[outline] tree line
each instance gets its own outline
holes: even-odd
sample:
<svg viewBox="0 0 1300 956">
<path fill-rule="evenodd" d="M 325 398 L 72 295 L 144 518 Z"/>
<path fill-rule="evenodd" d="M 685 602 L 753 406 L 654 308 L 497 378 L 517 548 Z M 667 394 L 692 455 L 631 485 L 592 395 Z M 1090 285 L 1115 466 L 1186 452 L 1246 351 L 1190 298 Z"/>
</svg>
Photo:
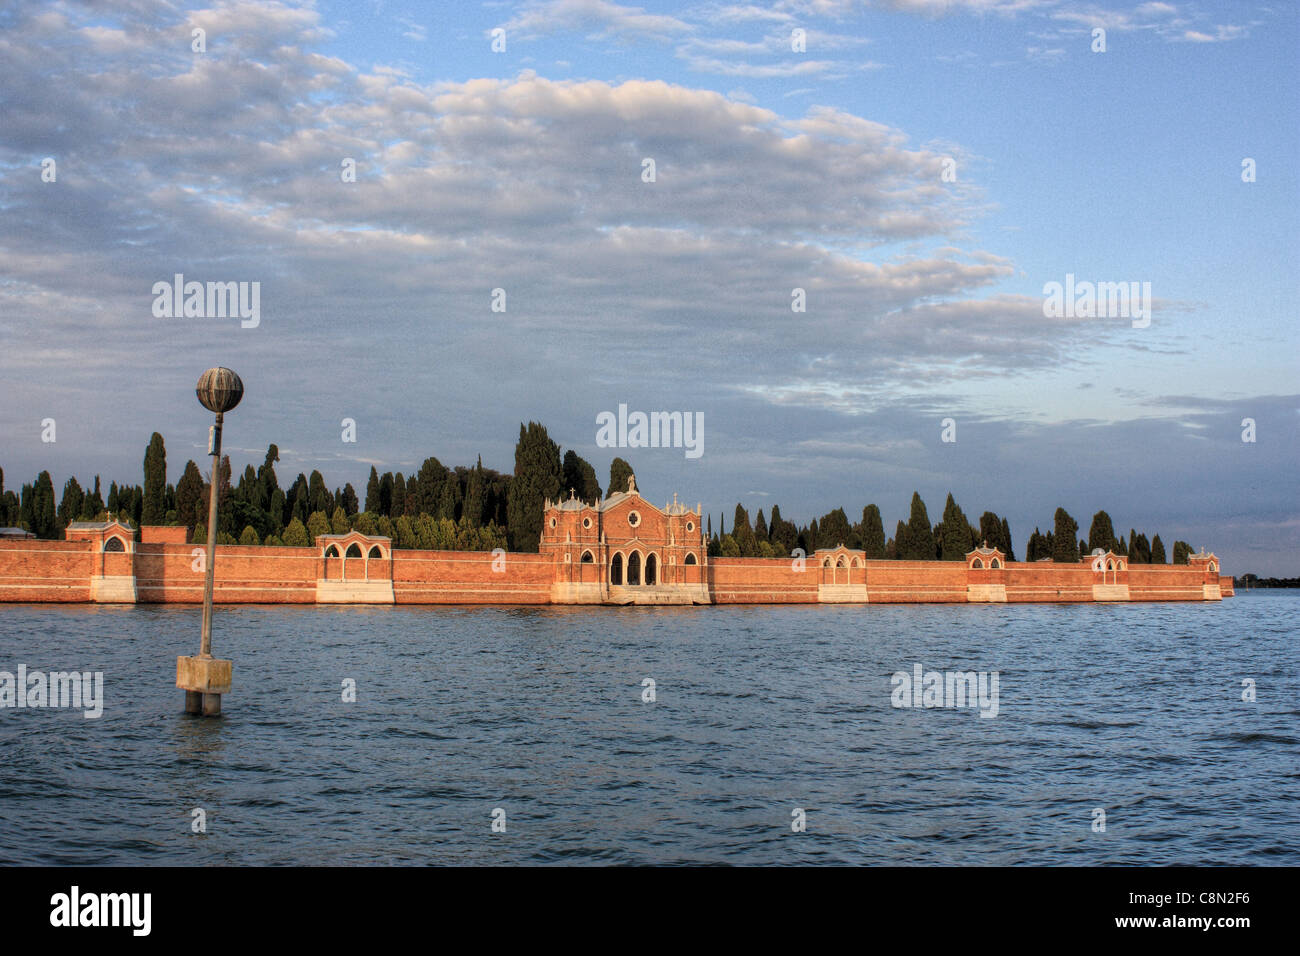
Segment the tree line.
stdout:
<svg viewBox="0 0 1300 956">
<path fill-rule="evenodd" d="M 931 526 L 926 505 L 917 491 L 913 493 L 908 521 L 898 520 L 893 537 L 886 538 L 880 508 L 872 502 L 863 508 L 861 520 L 851 524 L 842 506 L 801 527 L 783 518 L 778 505 L 774 505 L 768 518 L 760 508 L 751 524 L 747 509 L 737 503 L 729 533 L 724 514 L 715 533 L 710 515 L 706 527 L 709 555 L 727 557 L 779 557 L 842 545 L 865 552 L 867 559 L 959 561 L 979 545 L 1000 549 L 1008 561 L 1017 561 L 1007 518 L 985 510 L 976 524 L 970 521 L 949 492 L 941 521 Z M 1131 563 L 1168 564 L 1164 545 L 1158 533 L 1148 542 L 1147 536 L 1131 529 L 1128 538 L 1115 538 L 1111 517 L 1103 510 L 1094 515 L 1088 541 L 1077 539 L 1078 525 L 1063 508 L 1056 509 L 1053 529 L 1043 536 L 1037 527 L 1028 539 L 1026 561 L 1049 560 L 1076 563 L 1098 548 L 1127 556 Z M 1176 541 L 1173 548 L 1173 564 L 1185 564 L 1192 549 L 1186 542 Z"/>
<path fill-rule="evenodd" d="M 483 467 L 480 455 L 474 466 L 446 466 L 431 456 L 413 473 L 370 471 L 362 501 L 350 483 L 330 491 L 320 471 L 300 475 L 283 489 L 274 467 L 280 461 L 278 447 L 271 443 L 260 467 L 248 463 L 235 484 L 229 455 L 222 458 L 218 474 L 219 543 L 309 547 L 320 535 L 351 531 L 388 536 L 399 549 L 538 551 L 545 501 L 573 496 L 590 503 L 626 489 L 633 467 L 620 456 L 611 461 L 607 490 L 602 490 L 593 466 L 571 449 L 563 453 L 540 423 L 520 424 L 512 475 Z M 873 502 L 862 509 L 861 521 L 851 522 L 842 507 L 801 526 L 785 519 L 776 505 L 767 517 L 760 508 L 753 521 L 738 502 L 729 532 L 723 515 L 716 534 L 709 515 L 706 530 L 709 554 L 716 556 L 777 557 L 843 544 L 864 551 L 870 559 L 959 560 L 982 543 L 1000 549 L 1009 561 L 1016 560 L 1008 519 L 988 510 L 972 523 L 949 492 L 941 521 L 931 526 L 924 500 L 914 491 L 908 521 L 898 520 L 893 537 L 886 537 L 880 508 Z M 110 514 L 127 524 L 186 526 L 191 541 L 205 543 L 210 484 L 194 460 L 188 460 L 175 484 L 168 483 L 164 436 L 154 432 L 145 450 L 141 485 L 110 485 L 105 498 L 97 474 L 88 493 L 75 476 L 68 479 L 57 502 L 50 474 L 44 470 L 18 494 L 4 489 L 4 472 L 0 468 L 0 524 L 25 528 L 39 538 L 58 539 L 73 520 L 103 520 Z M 1158 534 L 1149 539 L 1134 529 L 1117 539 L 1108 513 L 1094 514 L 1087 542 L 1078 537 L 1078 525 L 1063 508 L 1056 509 L 1053 528 L 1043 535 L 1036 526 L 1028 541 L 1026 559 L 1077 562 L 1097 548 L 1126 555 L 1131 563 L 1167 563 L 1165 547 Z M 1185 564 L 1192 548 L 1184 541 L 1173 544 L 1173 564 Z"/>
<path fill-rule="evenodd" d="M 350 482 L 331 491 L 319 470 L 301 474 L 285 489 L 274 470 L 280 459 L 277 445 L 271 444 L 260 467 L 248 463 L 235 484 L 229 455 L 222 457 L 218 472 L 219 543 L 310 547 L 320 535 L 356 530 L 390 537 L 397 548 L 538 551 L 544 499 L 559 500 L 568 488 L 585 501 L 599 501 L 603 494 L 593 466 L 571 449 L 563 455 L 540 423 L 520 424 L 514 474 L 507 475 L 483 466 L 480 455 L 474 466 L 446 466 L 435 457 L 427 457 L 415 473 L 380 472 L 372 465 L 362 501 Z M 154 432 L 145 450 L 141 485 L 110 485 L 105 499 L 98 474 L 89 493 L 75 476 L 69 478 L 57 500 L 50 473 L 44 470 L 18 493 L 4 490 L 4 471 L 0 468 L 0 525 L 23 528 L 42 539 L 61 539 L 71 522 L 114 519 L 129 525 L 184 526 L 191 541 L 206 543 L 210 480 L 193 460 L 188 460 L 175 484 L 168 483 L 164 436 Z M 616 457 L 610 465 L 610 488 L 626 488 L 631 465 Z"/>
</svg>

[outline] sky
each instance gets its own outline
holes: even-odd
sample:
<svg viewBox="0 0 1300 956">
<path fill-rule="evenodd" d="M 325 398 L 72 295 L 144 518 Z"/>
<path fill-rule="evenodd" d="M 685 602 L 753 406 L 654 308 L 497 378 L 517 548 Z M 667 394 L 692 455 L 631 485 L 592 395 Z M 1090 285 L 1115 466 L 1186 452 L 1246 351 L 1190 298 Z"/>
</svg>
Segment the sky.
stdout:
<svg viewBox="0 0 1300 956">
<path fill-rule="evenodd" d="M 607 0 L 452 3 L 121 0 L 115 3 L 0 3 L 0 466 L 11 491 L 48 468 L 59 491 L 67 478 L 138 483 L 150 433 L 165 435 L 170 482 L 204 453 L 210 416 L 193 397 L 199 373 L 216 364 L 236 369 L 247 389 L 224 434 L 236 473 L 278 444 L 282 484 L 311 469 L 362 490 L 370 469 L 415 472 L 426 457 L 511 471 L 520 422 L 539 421 L 605 476 L 615 454 L 632 462 L 642 494 L 660 504 L 676 495 L 730 521 L 736 502 L 802 522 L 843 506 L 853 521 L 875 501 L 890 533 L 917 489 L 937 524 L 949 491 L 974 522 L 986 508 L 1008 518 L 1017 549 L 1063 505 L 1086 533 L 1094 511 L 1107 509 L 1116 527 L 1216 551 L 1227 574 L 1300 575 L 1300 393 L 1295 310 L 1300 272 L 1300 12 L 1290 3 L 1068 3 L 1061 0 L 819 0 L 624 5 Z M 703 449 L 598 447 L 597 417 L 620 408 L 703 416 Z M 259 318 L 158 315 L 155 283 L 258 282 Z M 1045 288 L 1075 282 L 1150 284 L 1149 322 L 1113 315 L 1047 315 Z"/>
</svg>

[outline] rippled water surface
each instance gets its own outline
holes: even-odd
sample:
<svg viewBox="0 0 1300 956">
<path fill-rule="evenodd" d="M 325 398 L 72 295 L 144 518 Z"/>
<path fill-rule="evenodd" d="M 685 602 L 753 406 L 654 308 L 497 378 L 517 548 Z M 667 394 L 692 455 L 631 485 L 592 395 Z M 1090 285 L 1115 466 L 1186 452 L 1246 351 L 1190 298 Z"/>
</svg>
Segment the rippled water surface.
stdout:
<svg viewBox="0 0 1300 956">
<path fill-rule="evenodd" d="M 0 862 L 59 864 L 715 863 L 990 864 L 1023 863 L 1300 864 L 1300 680 L 1297 675 L 1300 594 L 1256 591 L 1217 604 L 683 608 L 217 608 L 214 651 L 235 661 L 235 686 L 220 721 L 187 717 L 174 682 L 176 655 L 198 650 L 198 608 L 0 606 L 0 670 L 99 670 L 105 674 L 105 711 L 97 721 L 70 710 L 0 709 Z M 990 720 L 971 710 L 892 708 L 890 675 L 918 663 L 928 669 L 998 671 L 1000 713 Z M 206 811 L 207 833 L 191 833 L 192 809 Z M 1244 678 L 1257 681 L 1257 702 L 1241 701 Z M 793 809 L 806 810 L 807 831 L 791 832 Z M 505 810 L 506 833 L 491 832 L 493 809 Z M 657 701 L 642 702 L 642 679 L 655 680 Z M 1105 809 L 1106 832 L 1092 832 L 1093 808 Z M 347 678 L 357 681 L 357 702 L 340 700 Z"/>
</svg>

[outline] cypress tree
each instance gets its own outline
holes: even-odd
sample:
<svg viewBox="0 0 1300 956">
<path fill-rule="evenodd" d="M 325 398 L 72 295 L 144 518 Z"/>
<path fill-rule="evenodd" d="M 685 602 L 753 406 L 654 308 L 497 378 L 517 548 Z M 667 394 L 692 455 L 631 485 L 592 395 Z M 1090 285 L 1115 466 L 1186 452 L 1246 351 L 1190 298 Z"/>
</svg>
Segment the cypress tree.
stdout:
<svg viewBox="0 0 1300 956">
<path fill-rule="evenodd" d="M 53 539 L 58 536 L 57 519 L 53 482 L 48 471 L 42 471 L 38 476 L 33 489 L 31 510 L 30 529 L 38 538 Z"/>
<path fill-rule="evenodd" d="M 199 522 L 206 519 L 204 508 L 206 495 L 202 476 L 196 463 L 192 459 L 187 461 L 183 474 L 177 484 L 177 522 L 192 531 Z"/>
<path fill-rule="evenodd" d="M 1061 506 L 1055 512 L 1055 529 L 1053 537 L 1051 555 L 1054 561 L 1065 563 L 1076 563 L 1080 560 L 1077 545 L 1077 537 L 1078 527 L 1077 523 Z"/>
<path fill-rule="evenodd" d="M 918 492 L 914 492 L 911 505 L 911 515 L 907 526 L 906 547 L 900 546 L 900 557 L 905 560 L 935 560 L 936 552 L 933 530 L 930 524 L 926 507 Z"/>
<path fill-rule="evenodd" d="M 769 531 L 764 516 L 763 510 L 759 508 L 754 524 L 754 536 L 759 543 L 769 540 Z"/>
<path fill-rule="evenodd" d="M 988 547 L 1001 549 L 1005 555 L 1008 551 L 1008 547 L 1002 536 L 1002 527 L 999 517 L 991 511 L 985 511 L 981 516 L 978 531 L 978 538 L 974 543 L 979 544 L 987 541 Z"/>
<path fill-rule="evenodd" d="M 1117 543 L 1111 518 L 1106 511 L 1100 510 L 1094 515 L 1090 528 L 1087 545 L 1089 552 L 1099 548 L 1104 551 L 1115 551 Z"/>
<path fill-rule="evenodd" d="M 950 492 L 947 497 L 943 519 L 940 526 L 942 547 L 940 558 L 946 561 L 962 561 L 972 548 L 969 522 Z"/>
<path fill-rule="evenodd" d="M 521 422 L 519 437 L 515 452 L 515 467 L 508 494 L 507 509 L 508 515 L 507 534 L 513 551 L 537 552 L 542 529 L 544 503 L 547 498 L 554 500 L 559 497 L 562 477 L 562 466 L 558 445 L 550 439 L 545 428 L 538 423 L 529 422 L 527 428 Z"/>
<path fill-rule="evenodd" d="M 144 474 L 144 484 L 140 520 L 142 524 L 157 525 L 163 522 L 166 511 L 165 503 L 166 471 L 165 450 L 163 438 L 159 433 L 154 432 L 146 449 L 143 468 Z"/>
<path fill-rule="evenodd" d="M 757 555 L 757 542 L 753 529 L 751 528 L 747 511 L 742 505 L 738 503 L 735 510 L 732 537 L 739 551 L 739 556 L 746 557 L 752 557 Z"/>
<path fill-rule="evenodd" d="M 849 545 L 852 541 L 852 531 L 845 512 L 842 507 L 833 510 L 822 517 L 818 525 L 817 538 L 823 547 L 835 547 L 841 544 Z"/>
<path fill-rule="evenodd" d="M 357 495 L 354 488 L 350 483 L 346 483 L 341 494 L 339 503 L 349 517 L 359 511 L 359 503 Z"/>
<path fill-rule="evenodd" d="M 1191 545 L 1184 541 L 1180 540 L 1175 540 L 1173 547 L 1173 565 L 1188 565 L 1188 558 L 1193 552 Z"/>
<path fill-rule="evenodd" d="M 593 466 L 574 451 L 569 449 L 565 454 L 563 464 L 563 494 L 567 497 L 569 489 L 573 490 L 577 498 L 585 502 L 595 502 L 600 500 L 603 494 Z"/>
<path fill-rule="evenodd" d="M 1001 522 L 1002 535 L 1001 538 L 1001 544 L 1008 562 L 1016 561 L 1010 528 L 1006 518 L 1003 518 Z"/>
<path fill-rule="evenodd" d="M 418 473 L 418 485 L 419 495 L 417 503 L 417 514 L 436 515 L 442 495 L 443 485 L 449 478 L 449 470 L 435 457 L 428 457 L 422 464 Z M 367 510 L 371 510 L 368 505 Z"/>
<path fill-rule="evenodd" d="M 1164 544 L 1159 535 L 1157 533 L 1152 540 L 1151 545 L 1151 563 L 1163 565 L 1168 563 Z"/>
<path fill-rule="evenodd" d="M 407 490 L 405 476 L 399 471 L 393 476 L 391 508 L 392 517 L 398 517 L 405 514 L 406 508 Z"/>
<path fill-rule="evenodd" d="M 633 469 L 627 461 L 620 457 L 615 457 L 611 463 L 609 484 L 606 491 L 606 498 L 616 493 L 628 491 L 628 478 L 633 475 Z"/>
<path fill-rule="evenodd" d="M 476 465 L 470 472 L 467 478 L 465 497 L 462 509 L 463 515 L 471 527 L 477 528 L 483 524 L 483 515 L 486 503 L 486 483 L 483 473 L 480 455 L 476 461 Z"/>
<path fill-rule="evenodd" d="M 369 512 L 376 513 L 380 510 L 380 483 L 376 468 L 372 465 L 366 489 L 365 511 Z"/>
<path fill-rule="evenodd" d="M 74 475 L 66 481 L 61 500 L 56 512 L 58 524 L 64 528 L 73 521 L 78 520 L 84 505 L 85 494 Z"/>
<path fill-rule="evenodd" d="M 877 505 L 873 503 L 866 506 L 863 511 L 862 528 L 863 549 L 867 559 L 883 559 L 886 555 L 886 542 L 884 533 L 881 513 Z"/>
</svg>

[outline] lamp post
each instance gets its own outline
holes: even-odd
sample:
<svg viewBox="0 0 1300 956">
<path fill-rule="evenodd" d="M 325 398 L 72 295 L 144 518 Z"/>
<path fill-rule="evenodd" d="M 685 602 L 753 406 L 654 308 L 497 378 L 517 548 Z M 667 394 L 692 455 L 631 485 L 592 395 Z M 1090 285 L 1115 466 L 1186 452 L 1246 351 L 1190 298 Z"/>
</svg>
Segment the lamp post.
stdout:
<svg viewBox="0 0 1300 956">
<path fill-rule="evenodd" d="M 215 549 L 217 533 L 221 446 L 221 439 L 224 413 L 236 407 L 244 395 L 242 381 L 234 371 L 222 366 L 206 370 L 197 382 L 196 391 L 199 402 L 215 414 L 215 424 L 210 428 L 209 452 L 212 458 L 205 565 L 205 579 L 200 652 L 196 657 L 179 656 L 177 660 L 177 686 L 186 691 L 185 707 L 186 713 L 221 716 L 221 695 L 231 691 L 233 661 L 213 658 L 211 654 L 211 627 L 213 600 Z"/>
</svg>

